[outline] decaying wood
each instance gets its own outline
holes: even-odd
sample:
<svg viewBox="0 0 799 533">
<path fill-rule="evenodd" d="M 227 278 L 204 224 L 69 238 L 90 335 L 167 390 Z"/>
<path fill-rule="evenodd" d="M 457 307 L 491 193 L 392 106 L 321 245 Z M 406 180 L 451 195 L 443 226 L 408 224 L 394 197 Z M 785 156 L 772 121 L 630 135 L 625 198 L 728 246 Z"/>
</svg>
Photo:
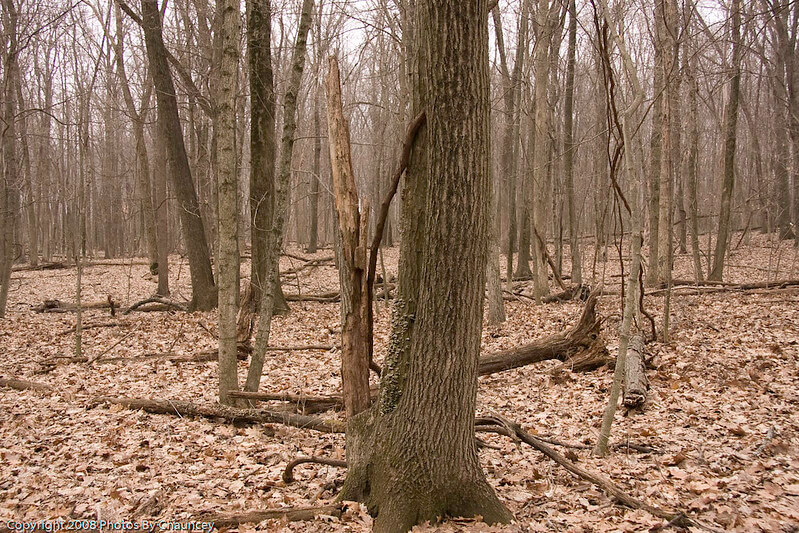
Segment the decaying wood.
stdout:
<svg viewBox="0 0 799 533">
<path fill-rule="evenodd" d="M 791 280 L 778 280 L 767 282 L 761 282 L 738 284 L 731 284 L 723 282 L 695 282 L 691 281 L 686 284 L 672 284 L 671 291 L 680 290 L 682 294 L 698 294 L 707 293 L 749 291 L 764 289 L 771 290 L 799 286 L 799 279 L 793 279 Z M 646 295 L 656 295 L 665 293 L 668 289 L 659 289 L 648 291 Z"/>
<path fill-rule="evenodd" d="M 34 307 L 33 310 L 38 313 L 63 313 L 74 312 L 78 309 L 75 304 L 71 302 L 66 302 L 56 299 L 45 300 L 39 305 Z M 83 310 L 90 309 L 114 309 L 119 307 L 119 304 L 113 301 L 113 299 L 107 298 L 104 300 L 93 302 L 81 302 L 81 307 Z"/>
<path fill-rule="evenodd" d="M 260 392 L 236 391 L 230 391 L 230 396 L 234 398 L 241 398 L 256 401 L 276 401 L 287 402 L 294 405 L 301 414 L 312 414 L 332 409 L 341 409 L 343 406 L 343 401 L 341 396 L 310 396 L 284 393 L 276 394 Z"/>
<path fill-rule="evenodd" d="M 336 503 L 315 507 L 292 507 L 249 512 L 237 514 L 203 514 L 192 517 L 193 524 L 203 522 L 212 524 L 212 528 L 218 529 L 234 527 L 246 523 L 259 523 L 271 519 L 280 519 L 287 522 L 311 520 L 320 515 L 326 515 L 340 517 L 344 503 Z"/>
<path fill-rule="evenodd" d="M 168 309 L 174 309 L 182 311 L 187 311 L 187 305 L 156 295 L 139 301 L 130 306 L 123 314 L 128 314 L 139 309 L 143 306 L 150 304 L 159 304 Z"/>
<path fill-rule="evenodd" d="M 155 414 L 163 414 L 184 417 L 197 417 L 224 420 L 228 422 L 258 423 L 265 424 L 276 423 L 304 429 L 310 429 L 327 433 L 344 433 L 344 426 L 341 422 L 286 412 L 249 409 L 240 409 L 219 405 L 202 405 L 184 401 L 163 399 L 132 398 L 122 397 L 98 396 L 89 400 L 88 405 L 93 408 L 107 403 L 118 405 L 133 410 L 141 410 Z"/>
<path fill-rule="evenodd" d="M 335 55 L 328 57 L 329 71 L 325 81 L 331 170 L 339 234 L 340 257 L 339 274 L 341 293 L 342 333 L 341 371 L 343 395 L 346 414 L 350 418 L 368 408 L 371 400 L 369 390 L 369 364 L 372 355 L 371 334 L 371 292 L 368 287 L 367 266 L 367 252 L 369 204 L 365 197 L 362 202 L 359 198 L 351 156 L 349 126 L 343 112 L 340 76 L 338 62 Z"/>
<path fill-rule="evenodd" d="M 479 375 L 483 376 L 551 359 L 576 363 L 580 361 L 581 354 L 590 364 L 574 365 L 574 370 L 584 370 L 604 364 L 611 359 L 599 333 L 601 323 L 596 316 L 596 296 L 591 294 L 577 323 L 565 331 L 557 333 L 523 346 L 491 354 L 481 357 L 479 365 Z"/>
<path fill-rule="evenodd" d="M 54 262 L 39 263 L 38 265 L 17 265 L 12 267 L 12 272 L 34 271 L 53 270 L 65 269 L 69 267 L 64 262 L 56 261 Z"/>
<path fill-rule="evenodd" d="M 311 463 L 322 464 L 330 466 L 345 468 L 347 467 L 347 462 L 343 460 L 334 459 L 319 457 L 298 457 L 287 464 L 282 475 L 283 481 L 288 484 L 294 482 L 293 471 L 295 467 L 301 464 Z"/>
<path fill-rule="evenodd" d="M 647 382 L 645 359 L 645 349 L 643 339 L 640 335 L 635 335 L 630 340 L 627 352 L 625 368 L 623 402 L 625 406 L 631 408 L 639 406 L 645 403 L 647 398 L 648 380 Z"/>
</svg>

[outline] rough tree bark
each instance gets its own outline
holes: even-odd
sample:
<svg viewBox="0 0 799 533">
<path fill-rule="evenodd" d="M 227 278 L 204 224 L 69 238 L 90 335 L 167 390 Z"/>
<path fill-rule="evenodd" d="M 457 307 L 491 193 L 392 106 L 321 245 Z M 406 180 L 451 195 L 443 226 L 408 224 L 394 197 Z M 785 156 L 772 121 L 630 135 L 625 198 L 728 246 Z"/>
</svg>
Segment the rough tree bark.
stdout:
<svg viewBox="0 0 799 533">
<path fill-rule="evenodd" d="M 18 214 L 20 205 L 16 145 L 16 103 L 15 78 L 18 74 L 17 55 L 18 55 L 17 30 L 18 14 L 13 0 L 3 0 L 3 26 L 4 30 L 3 57 L 3 123 L 0 127 L 2 132 L 3 182 L 0 192 L 0 218 L 2 225 L 0 232 L 0 319 L 5 316 L 12 266 L 16 254 L 15 242 Z"/>
<path fill-rule="evenodd" d="M 240 26 L 239 0 L 217 0 L 217 15 L 221 20 L 221 54 L 218 91 L 216 98 L 216 139 L 218 176 L 217 180 L 218 198 L 218 251 L 217 256 L 218 300 L 219 403 L 232 405 L 236 401 L 229 396 L 229 392 L 238 390 L 237 330 L 236 323 L 239 300 L 239 281 L 240 259 L 238 236 L 238 186 L 236 156 L 236 116 L 235 103 L 239 54 Z"/>
<path fill-rule="evenodd" d="M 432 0 L 416 3 L 414 32 L 418 37 L 414 62 L 414 112 L 425 110 L 428 123 L 414 146 L 414 160 L 408 170 L 404 199 L 406 224 L 401 245 L 400 290 L 392 321 L 392 335 L 383 371 L 379 402 L 349 423 L 347 461 L 350 466 L 340 498 L 364 501 L 375 518 L 375 532 L 404 532 L 419 522 L 451 516 L 482 516 L 486 522 L 506 522 L 512 518 L 487 483 L 479 465 L 474 438 L 474 413 L 490 216 L 488 36 L 486 2 L 463 3 L 455 0 Z M 407 217 L 419 215 L 415 225 L 407 222 Z"/>
<path fill-rule="evenodd" d="M 266 286 L 267 266 L 266 256 L 270 232 L 271 216 L 274 209 L 275 191 L 275 99 L 271 51 L 271 0 L 247 0 L 247 48 L 250 73 L 249 79 L 251 110 L 250 151 L 251 155 L 250 176 L 250 212 L 252 253 L 251 268 L 252 311 L 256 311 L 261 300 L 262 288 Z"/>
<path fill-rule="evenodd" d="M 217 305 L 217 294 L 210 261 L 209 249 L 199 207 L 196 191 L 193 183 L 178 113 L 176 95 L 162 34 L 161 16 L 159 10 L 157 0 L 141 0 L 142 22 L 149 65 L 155 87 L 158 107 L 158 123 L 165 141 L 170 175 L 179 206 L 181 225 L 188 257 L 192 286 L 191 310 L 210 310 Z"/>
</svg>

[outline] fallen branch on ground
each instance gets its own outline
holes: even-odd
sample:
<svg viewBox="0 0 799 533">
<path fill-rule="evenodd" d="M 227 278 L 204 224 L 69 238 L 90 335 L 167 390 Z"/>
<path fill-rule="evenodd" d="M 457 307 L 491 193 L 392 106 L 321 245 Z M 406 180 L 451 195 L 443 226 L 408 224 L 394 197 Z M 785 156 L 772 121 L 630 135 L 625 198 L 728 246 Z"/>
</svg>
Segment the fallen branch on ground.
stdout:
<svg viewBox="0 0 799 533">
<path fill-rule="evenodd" d="M 298 457 L 287 464 L 282 475 L 283 481 L 288 484 L 294 482 L 293 469 L 300 464 L 313 463 L 337 467 L 346 468 L 347 466 L 347 461 L 320 457 Z"/>
<path fill-rule="evenodd" d="M 685 284 L 673 284 L 670 290 L 681 290 L 681 294 L 693 294 L 747 291 L 763 289 L 782 289 L 790 287 L 799 286 L 799 279 L 793 280 L 783 280 L 737 284 L 731 284 L 720 282 L 689 282 Z M 646 292 L 647 296 L 665 293 L 669 289 L 657 289 Z M 689 289 L 684 292 L 683 289 Z"/>
<path fill-rule="evenodd" d="M 152 303 L 159 304 L 167 309 L 174 309 L 182 311 L 187 311 L 187 305 L 156 295 L 139 301 L 130 306 L 123 314 L 127 315 L 132 312 L 137 310 L 141 307 Z"/>
<path fill-rule="evenodd" d="M 256 401 L 276 401 L 287 402 L 295 405 L 298 411 L 303 414 L 311 414 L 325 411 L 331 409 L 339 409 L 343 408 L 343 401 L 341 396 L 310 396 L 290 394 L 286 393 L 280 394 L 275 394 L 259 392 L 239 391 L 228 391 L 231 398 L 239 398 Z"/>
<path fill-rule="evenodd" d="M 45 384 L 15 379 L 6 379 L 0 378 L 0 387 L 8 387 L 20 391 L 33 390 L 39 392 L 51 394 L 59 394 L 70 400 L 74 399 L 74 397 L 71 393 L 57 389 L 49 385 Z"/>
<path fill-rule="evenodd" d="M 316 507 L 292 507 L 281 509 L 274 509 L 258 511 L 253 511 L 237 514 L 203 514 L 192 517 L 192 523 L 198 523 L 203 522 L 212 524 L 212 528 L 218 529 L 234 527 L 246 523 L 258 523 L 272 519 L 280 519 L 287 522 L 311 520 L 319 515 L 327 515 L 340 517 L 344 504 L 340 503 L 335 503 Z"/>
<path fill-rule="evenodd" d="M 17 265 L 12 267 L 12 272 L 35 271 L 54 270 L 65 269 L 69 267 L 63 262 L 56 261 L 54 262 L 49 262 L 41 263 L 35 266 L 31 265 Z"/>
<path fill-rule="evenodd" d="M 635 509 L 642 509 L 653 515 L 683 527 L 695 526 L 714 531 L 718 531 L 716 529 L 696 521 L 686 516 L 683 512 L 670 509 L 655 507 L 626 493 L 611 480 L 582 468 L 571 461 L 546 444 L 540 439 L 526 432 L 516 423 L 499 416 L 495 415 L 488 417 L 482 417 L 475 420 L 476 427 L 484 426 L 493 428 L 494 432 L 505 435 L 528 444 L 575 475 L 590 482 L 625 506 Z"/>
<path fill-rule="evenodd" d="M 184 417 L 219 418 L 229 422 L 260 423 L 265 424 L 276 423 L 304 429 L 311 429 L 327 433 L 343 433 L 345 428 L 344 424 L 338 421 L 284 412 L 239 409 L 220 405 L 202 405 L 184 401 L 174 400 L 99 396 L 90 399 L 88 403 L 89 407 L 96 407 L 106 403 L 115 404 L 133 410 L 141 410 L 155 414 L 163 414 Z"/>
</svg>

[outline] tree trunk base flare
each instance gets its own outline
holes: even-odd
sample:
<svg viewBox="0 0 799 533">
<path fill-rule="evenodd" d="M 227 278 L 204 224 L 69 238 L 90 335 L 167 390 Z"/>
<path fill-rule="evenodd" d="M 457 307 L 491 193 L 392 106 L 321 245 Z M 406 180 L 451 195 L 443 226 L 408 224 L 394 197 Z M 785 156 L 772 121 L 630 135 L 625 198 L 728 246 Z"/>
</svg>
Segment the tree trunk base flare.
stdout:
<svg viewBox="0 0 799 533">
<path fill-rule="evenodd" d="M 574 363 L 574 369 L 586 370 L 602 366 L 611 360 L 600 334 L 601 321 L 597 319 L 596 312 L 597 297 L 593 293 L 588 299 L 577 323 L 570 328 L 521 347 L 515 348 L 481 357 L 479 364 L 479 375 L 483 376 L 551 359 Z"/>
<path fill-rule="evenodd" d="M 396 423 L 404 426 L 406 422 L 397 417 L 397 412 L 375 417 L 376 406 L 355 416 L 348 424 L 346 438 L 348 471 L 338 501 L 358 501 L 366 505 L 368 511 L 375 519 L 373 529 L 374 533 L 404 533 L 417 524 L 427 521 L 437 523 L 446 518 L 480 516 L 487 524 L 506 523 L 514 518 L 498 498 L 482 474 L 476 454 L 470 457 L 453 458 L 458 468 L 447 467 L 444 462 L 422 465 L 411 458 L 397 457 L 395 443 L 384 439 L 394 428 L 390 426 Z M 406 453 L 412 453 L 414 440 L 406 440 L 413 445 L 403 447 Z M 382 433 L 383 439 L 377 438 Z"/>
<path fill-rule="evenodd" d="M 647 396 L 648 383 L 646 374 L 645 355 L 645 350 L 643 338 L 639 335 L 635 335 L 630 340 L 626 356 L 623 403 L 627 408 L 634 408 L 642 405 L 646 402 Z"/>
</svg>

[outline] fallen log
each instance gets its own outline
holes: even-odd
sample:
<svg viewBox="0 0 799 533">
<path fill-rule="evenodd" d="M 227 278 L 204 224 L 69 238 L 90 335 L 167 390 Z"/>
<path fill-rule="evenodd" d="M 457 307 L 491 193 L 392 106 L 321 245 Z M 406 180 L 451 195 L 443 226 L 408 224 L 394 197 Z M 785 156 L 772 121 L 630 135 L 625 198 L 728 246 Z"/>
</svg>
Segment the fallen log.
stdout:
<svg viewBox="0 0 799 533">
<path fill-rule="evenodd" d="M 573 367 L 577 370 L 586 370 L 599 367 L 609 361 L 610 357 L 599 334 L 601 322 L 596 318 L 596 296 L 592 294 L 588 299 L 577 323 L 565 331 L 557 333 L 523 346 L 487 355 L 480 359 L 478 374 L 483 376 L 528 365 L 534 363 L 552 359 L 563 361 L 571 361 L 582 355 L 588 364 Z"/>
<path fill-rule="evenodd" d="M 685 284 L 672 284 L 671 290 L 681 290 L 681 294 L 697 294 L 727 292 L 741 292 L 764 289 L 782 289 L 790 287 L 799 286 L 799 279 L 782 280 L 736 284 L 731 284 L 723 282 L 689 282 Z M 646 292 L 646 296 L 662 294 L 669 289 L 664 288 L 659 288 Z M 688 291 L 683 291 L 683 289 L 688 289 Z"/>
<path fill-rule="evenodd" d="M 332 265 L 334 260 L 334 257 L 326 257 L 322 258 L 310 259 L 305 259 L 305 264 L 292 268 L 280 272 L 281 276 L 285 276 L 292 275 L 296 274 L 306 269 L 313 269 L 318 267 Z"/>
<path fill-rule="evenodd" d="M 335 420 L 326 420 L 321 418 L 276 411 L 239 409 L 220 405 L 202 405 L 184 401 L 175 400 L 99 396 L 89 400 L 88 407 L 97 407 L 103 404 L 114 404 L 133 410 L 141 410 L 154 414 L 163 414 L 184 417 L 192 417 L 216 419 L 221 419 L 233 423 L 258 423 L 265 424 L 276 423 L 304 429 L 310 429 L 327 433 L 343 433 L 345 429 L 345 424 Z"/>
<path fill-rule="evenodd" d="M 56 299 L 45 300 L 39 305 L 32 308 L 36 313 L 60 313 L 75 312 L 77 308 L 74 302 L 66 302 Z M 120 305 L 115 302 L 109 296 L 107 299 L 95 302 L 81 302 L 81 310 L 94 309 L 104 309 L 115 310 Z"/>
<path fill-rule="evenodd" d="M 645 349 L 643 338 L 639 335 L 635 335 L 630 340 L 627 352 L 624 379 L 624 388 L 623 403 L 626 407 L 631 408 L 637 407 L 646 403 L 648 385 L 645 361 Z"/>
<path fill-rule="evenodd" d="M 542 298 L 542 303 L 551 303 L 569 301 L 578 298 L 583 301 L 586 301 L 590 295 L 590 289 L 584 285 L 571 285 L 562 292 Z"/>
<path fill-rule="evenodd" d="M 332 409 L 341 409 L 343 406 L 343 400 L 341 396 L 310 396 L 284 393 L 278 394 L 260 392 L 238 391 L 228 391 L 231 398 L 240 398 L 255 401 L 277 401 L 286 402 L 294 405 L 301 414 L 311 414 L 321 412 Z"/>
<path fill-rule="evenodd" d="M 192 517 L 192 523 L 196 524 L 203 523 L 210 524 L 209 530 L 235 527 L 242 524 L 251 523 L 257 524 L 266 520 L 279 519 L 286 522 L 312 520 L 319 515 L 340 516 L 344 503 L 335 503 L 316 507 L 292 507 L 281 509 L 273 509 L 233 514 L 203 514 Z"/>
<path fill-rule="evenodd" d="M 69 267 L 63 262 L 57 261 L 49 262 L 41 263 L 37 265 L 17 265 L 12 267 L 12 272 L 35 271 L 54 270 L 65 269 Z"/>
</svg>

